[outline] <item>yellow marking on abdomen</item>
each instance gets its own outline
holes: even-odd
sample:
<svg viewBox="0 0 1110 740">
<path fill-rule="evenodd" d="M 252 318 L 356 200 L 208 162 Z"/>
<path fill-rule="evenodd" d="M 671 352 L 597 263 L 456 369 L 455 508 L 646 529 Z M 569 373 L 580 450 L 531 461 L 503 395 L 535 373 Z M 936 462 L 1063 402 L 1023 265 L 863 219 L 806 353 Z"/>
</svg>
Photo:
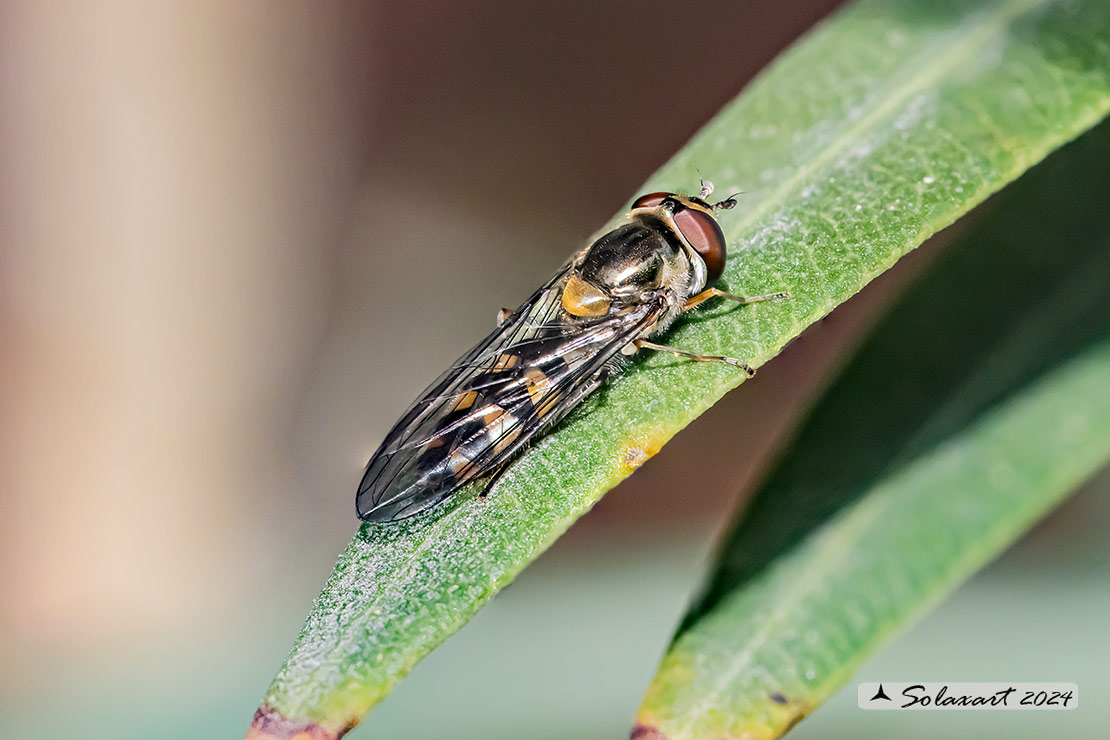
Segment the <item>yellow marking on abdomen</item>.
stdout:
<svg viewBox="0 0 1110 740">
<path fill-rule="evenodd" d="M 536 407 L 537 412 L 540 417 L 544 416 L 550 409 L 550 405 L 544 406 L 540 405 L 544 398 L 544 396 L 553 384 L 543 371 L 538 368 L 533 368 L 528 369 L 524 374 L 528 392 L 532 403 Z"/>
<path fill-rule="evenodd" d="M 472 463 L 471 459 L 460 449 L 453 452 L 447 458 L 446 463 L 448 467 L 457 478 L 460 478 L 464 472 Z"/>
<path fill-rule="evenodd" d="M 459 411 L 471 408 L 477 400 L 478 395 L 476 391 L 471 390 L 462 395 L 458 402 L 456 404 L 453 410 Z"/>
<path fill-rule="evenodd" d="M 496 453 L 500 453 L 518 437 L 521 430 L 516 417 L 498 406 L 492 406 L 483 416 L 485 427 L 483 431 L 491 440 L 497 440 L 493 446 Z"/>
<path fill-rule="evenodd" d="M 510 354 L 504 354 L 499 356 L 492 369 L 492 372 L 500 372 L 514 367 L 519 361 L 519 356 Z"/>
</svg>

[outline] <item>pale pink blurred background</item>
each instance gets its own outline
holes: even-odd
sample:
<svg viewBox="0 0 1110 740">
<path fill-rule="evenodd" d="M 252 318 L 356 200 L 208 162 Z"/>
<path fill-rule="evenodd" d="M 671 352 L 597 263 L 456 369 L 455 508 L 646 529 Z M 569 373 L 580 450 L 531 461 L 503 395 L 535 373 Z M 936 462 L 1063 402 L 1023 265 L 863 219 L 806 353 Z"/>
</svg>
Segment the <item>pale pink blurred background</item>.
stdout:
<svg viewBox="0 0 1110 740">
<path fill-rule="evenodd" d="M 5 3 L 0 23 L 0 97 L 3 376 L 2 644 L 5 653 L 68 651 L 154 638 L 270 594 L 286 569 L 304 567 L 320 575 L 354 529 L 352 494 L 359 469 L 405 403 L 455 355 L 487 330 L 498 307 L 520 300 L 765 62 L 833 3 L 782 12 L 770 1 L 706 10 L 681 10 L 668 3 L 568 4 L 528 10 L 506 2 L 443 4 L 146 3 L 117 1 L 58 6 L 31 2 Z"/>
<path fill-rule="evenodd" d="M 460 3 L 98 2 L 66 5 L 10 0 L 0 8 L 0 413 L 0 662 L 0 685 L 9 703 L 35 707 L 102 682 L 156 719 L 180 686 L 226 679 L 243 727 L 342 546 L 356 530 L 352 496 L 363 464 L 404 406 L 452 359 L 490 328 L 498 307 L 519 302 L 760 68 L 835 3 L 571 3 L 533 7 L 502 1 Z M 569 534 L 576 547 L 615 547 L 650 540 L 694 541 L 678 583 L 696 586 L 698 558 L 814 383 L 898 281 L 897 277 L 794 343 L 780 362 L 707 414 Z M 648 671 L 683 603 L 678 591 L 642 659 Z M 115 718 L 113 703 L 94 692 L 90 713 Z M 675 489 L 700 491 L 697 501 L 675 499 Z M 204 716 L 203 708 L 183 706 L 178 715 Z"/>
</svg>

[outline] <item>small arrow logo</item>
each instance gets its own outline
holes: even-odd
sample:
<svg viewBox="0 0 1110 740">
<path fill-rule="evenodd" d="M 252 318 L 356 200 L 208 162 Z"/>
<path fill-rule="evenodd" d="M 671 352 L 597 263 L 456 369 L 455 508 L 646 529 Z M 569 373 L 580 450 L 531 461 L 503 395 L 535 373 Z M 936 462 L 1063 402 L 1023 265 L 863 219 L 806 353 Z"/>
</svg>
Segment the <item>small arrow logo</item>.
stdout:
<svg viewBox="0 0 1110 740">
<path fill-rule="evenodd" d="M 880 682 L 877 693 L 871 698 L 871 702 L 879 699 L 883 699 L 889 701 L 893 701 L 885 692 L 881 683 Z"/>
</svg>

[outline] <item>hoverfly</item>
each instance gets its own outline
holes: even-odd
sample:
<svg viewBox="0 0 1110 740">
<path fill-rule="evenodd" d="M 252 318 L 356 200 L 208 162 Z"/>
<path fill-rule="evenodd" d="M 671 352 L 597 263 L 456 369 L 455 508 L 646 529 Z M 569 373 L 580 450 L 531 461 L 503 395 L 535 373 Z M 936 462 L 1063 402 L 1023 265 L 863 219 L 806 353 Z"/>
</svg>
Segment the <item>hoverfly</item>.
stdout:
<svg viewBox="0 0 1110 740">
<path fill-rule="evenodd" d="M 357 516 L 366 521 L 383 522 L 404 519 L 434 506 L 473 480 L 487 478 L 483 498 L 524 445 L 561 420 L 621 366 L 624 359 L 642 349 L 667 352 L 698 361 L 717 361 L 731 364 L 752 375 L 754 371 L 739 359 L 694 353 L 653 343 L 647 339 L 666 330 L 678 316 L 715 296 L 745 304 L 788 295 L 784 292 L 752 297 L 735 296 L 710 286 L 722 275 L 726 258 L 725 238 L 714 214 L 735 206 L 734 197 L 710 205 L 712 183 L 704 182 L 697 198 L 659 191 L 638 198 L 625 218 L 578 253 L 515 311 L 501 310 L 497 328 L 444 372 L 402 416 L 369 462 L 356 495 Z"/>
</svg>

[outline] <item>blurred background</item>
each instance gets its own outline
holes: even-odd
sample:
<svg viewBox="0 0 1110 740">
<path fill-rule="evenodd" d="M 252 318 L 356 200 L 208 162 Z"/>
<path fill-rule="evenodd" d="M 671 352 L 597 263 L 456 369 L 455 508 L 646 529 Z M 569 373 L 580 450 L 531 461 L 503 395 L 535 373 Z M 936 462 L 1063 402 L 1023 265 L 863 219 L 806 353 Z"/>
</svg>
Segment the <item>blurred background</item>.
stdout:
<svg viewBox="0 0 1110 740">
<path fill-rule="evenodd" d="M 64 6 L 10 0 L 0 5 L 0 505 L 0 718 L 11 737 L 239 738 L 356 522 L 352 500 L 362 466 L 401 411 L 440 370 L 492 327 L 498 307 L 515 305 L 633 195 L 640 184 L 774 55 L 837 4 L 829 0 L 781 4 L 767 0 L 699 5 L 570 2 L 533 7 L 498 0 L 451 3 L 95 2 Z M 888 298 L 943 243 L 944 234 L 795 342 L 760 375 L 719 404 L 604 500 L 474 621 L 421 665 L 352 737 L 623 737 L 667 639 L 702 574 L 710 546 L 802 406 Z M 854 708 L 854 686 L 800 726 L 796 737 L 1087 737 L 1110 718 L 1096 698 L 1110 687 L 1093 655 L 1110 656 L 1103 621 L 1110 610 L 1109 477 L 1105 474 L 866 668 L 858 679 L 1076 680 L 1085 700 L 1071 713 L 863 713 Z"/>
</svg>

